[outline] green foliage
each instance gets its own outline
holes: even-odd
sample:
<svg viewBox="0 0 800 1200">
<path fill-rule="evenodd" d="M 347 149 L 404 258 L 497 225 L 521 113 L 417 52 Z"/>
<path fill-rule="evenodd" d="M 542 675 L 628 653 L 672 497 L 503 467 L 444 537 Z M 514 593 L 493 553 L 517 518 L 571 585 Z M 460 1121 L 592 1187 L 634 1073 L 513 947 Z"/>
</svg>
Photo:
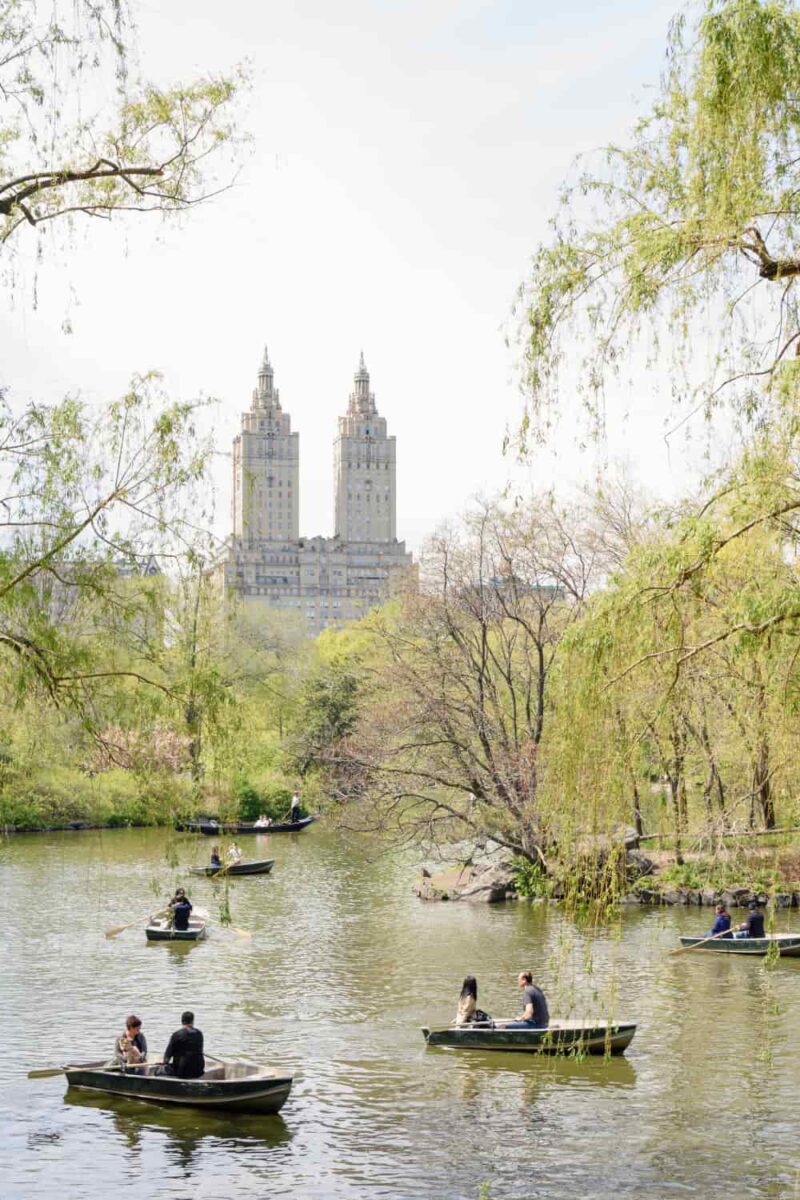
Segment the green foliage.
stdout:
<svg viewBox="0 0 800 1200">
<path fill-rule="evenodd" d="M 520 857 L 516 857 L 513 862 L 515 875 L 515 887 L 518 894 L 526 898 L 547 898 L 550 894 L 552 884 L 542 866 L 540 861 L 531 862 L 530 860 Z"/>
<path fill-rule="evenodd" d="M 226 76 L 209 75 L 184 85 L 158 87 L 133 75 L 135 61 L 129 5 L 123 0 L 76 0 L 75 4 L 54 0 L 45 13 L 36 0 L 0 0 L 0 84 L 5 103 L 0 121 L 0 244 L 7 244 L 17 230 L 83 214 L 108 217 L 117 211 L 175 213 L 189 208 L 225 185 L 233 167 L 225 154 L 239 139 L 232 105 L 244 81 L 241 70 Z M 223 178 L 214 175 L 214 164 L 223 161 Z M 110 98 L 95 112 L 98 96 Z"/>
<path fill-rule="evenodd" d="M 793 0 L 697 0 L 673 22 L 669 34 L 665 69 L 656 99 L 623 146 L 609 145 L 597 164 L 586 166 L 564 193 L 550 239 L 534 253 L 529 283 L 521 290 L 530 408 L 523 421 L 522 440 L 545 433 L 565 367 L 574 367 L 576 344 L 586 346 L 576 380 L 596 426 L 600 424 L 602 390 L 640 335 L 649 334 L 648 350 L 654 360 L 669 345 L 673 394 L 708 412 L 726 394 L 744 416 L 763 415 L 771 399 L 780 407 L 785 381 L 796 396 L 796 366 L 788 356 L 800 334 L 800 315 L 792 281 L 800 272 L 800 192 L 797 187 L 800 117 L 793 93 L 800 63 L 800 15 Z M 693 373 L 693 351 L 702 335 L 717 351 Z"/>
<path fill-rule="evenodd" d="M 234 797 L 237 803 L 239 820 L 253 821 L 263 814 L 275 822 L 285 820 L 290 810 L 292 791 L 289 787 L 275 781 L 268 781 L 261 787 L 257 788 L 241 773 L 237 778 L 234 790 Z M 306 815 L 304 810 L 301 815 Z"/>
<path fill-rule="evenodd" d="M 190 797 L 188 786 L 170 777 L 154 776 L 146 781 L 127 771 L 111 771 L 94 778 L 64 766 L 37 771 L 6 786 L 0 796 L 0 825 L 33 830 L 52 826 L 61 827 L 74 822 L 113 827 L 166 824 L 171 822 L 175 811 L 188 808 Z"/>
</svg>

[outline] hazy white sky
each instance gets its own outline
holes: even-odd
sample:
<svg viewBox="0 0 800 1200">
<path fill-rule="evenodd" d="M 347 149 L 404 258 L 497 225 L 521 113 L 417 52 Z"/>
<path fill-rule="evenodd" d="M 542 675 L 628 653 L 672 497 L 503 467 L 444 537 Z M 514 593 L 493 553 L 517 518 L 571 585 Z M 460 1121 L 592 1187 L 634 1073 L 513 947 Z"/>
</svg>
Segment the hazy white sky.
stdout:
<svg viewBox="0 0 800 1200">
<path fill-rule="evenodd" d="M 220 449 L 227 451 L 249 399 L 264 342 L 268 343 L 284 407 L 300 433 L 302 533 L 332 533 L 332 439 L 363 347 L 380 410 L 398 440 L 398 534 L 415 547 L 438 522 L 461 509 L 476 492 L 493 492 L 514 477 L 563 485 L 593 477 L 606 458 L 625 456 L 644 482 L 666 494 L 683 485 L 696 464 L 684 448 L 667 453 L 658 404 L 643 393 L 627 400 L 627 420 L 610 419 L 607 445 L 581 454 L 568 421 L 553 450 L 521 469 L 500 453 L 504 430 L 518 421 L 521 409 L 513 359 L 503 337 L 515 294 L 574 155 L 624 135 L 659 76 L 667 25 L 678 0 L 563 1 L 557 5 L 536 0 L 271 0 L 151 0 L 139 6 L 143 64 L 160 82 L 251 60 L 254 84 L 244 117 L 254 140 L 235 188 L 176 227 L 147 219 L 107 226 L 94 221 L 55 271 L 43 266 L 35 289 L 29 263 L 2 310 L 3 376 L 18 398 L 55 399 L 68 390 L 98 400 L 121 393 L 133 371 L 158 368 L 175 396 L 218 396 L 215 421 Z M 220 531 L 228 531 L 230 459 L 219 458 Z"/>
</svg>

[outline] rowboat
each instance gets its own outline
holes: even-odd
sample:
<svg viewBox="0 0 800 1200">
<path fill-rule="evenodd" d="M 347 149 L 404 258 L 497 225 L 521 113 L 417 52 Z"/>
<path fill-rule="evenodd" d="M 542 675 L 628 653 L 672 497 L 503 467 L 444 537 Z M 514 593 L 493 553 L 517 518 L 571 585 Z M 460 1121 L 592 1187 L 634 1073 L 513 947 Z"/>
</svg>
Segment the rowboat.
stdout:
<svg viewBox="0 0 800 1200">
<path fill-rule="evenodd" d="M 193 907 L 189 920 L 189 927 L 185 930 L 177 930 L 172 927 L 172 916 L 168 914 L 152 917 L 145 930 L 147 941 L 197 941 L 205 937 L 208 913 L 205 909 Z"/>
<path fill-rule="evenodd" d="M 720 938 L 710 941 L 701 938 L 681 936 L 680 940 L 683 947 L 697 947 L 698 951 L 732 954 L 739 954 L 764 957 L 774 945 L 781 957 L 800 957 L 800 935 L 786 934 L 771 934 L 761 938 L 742 937 Z"/>
<path fill-rule="evenodd" d="M 247 822 L 219 822 L 214 819 L 200 820 L 187 820 L 176 825 L 180 830 L 190 832 L 198 832 L 208 836 L 219 836 L 223 834 L 243 835 L 248 834 L 296 833 L 304 830 L 317 818 L 313 816 L 308 816 L 296 822 L 288 822 L 274 823 L 268 826 Z"/>
<path fill-rule="evenodd" d="M 218 867 L 214 866 L 192 867 L 189 873 L 200 876 L 216 876 L 220 874 L 224 876 L 237 876 L 261 874 L 269 873 L 272 869 L 275 860 L 257 860 L 249 862 L 240 862 Z"/>
<path fill-rule="evenodd" d="M 231 1111 L 266 1113 L 277 1113 L 289 1095 L 293 1080 L 292 1076 L 278 1075 L 261 1066 L 247 1062 L 215 1060 L 215 1064 L 198 1079 L 184 1079 L 158 1074 L 156 1064 L 119 1067 L 101 1061 L 70 1065 L 63 1067 L 69 1089 L 76 1088 L 161 1104 L 179 1105 L 203 1108 L 221 1108 Z"/>
<path fill-rule="evenodd" d="M 604 1021 L 552 1021 L 548 1028 L 507 1028 L 504 1021 L 433 1028 L 421 1027 L 427 1045 L 466 1049 L 493 1050 L 538 1053 L 621 1054 L 631 1042 L 637 1027 L 635 1023 L 615 1023 Z"/>
</svg>

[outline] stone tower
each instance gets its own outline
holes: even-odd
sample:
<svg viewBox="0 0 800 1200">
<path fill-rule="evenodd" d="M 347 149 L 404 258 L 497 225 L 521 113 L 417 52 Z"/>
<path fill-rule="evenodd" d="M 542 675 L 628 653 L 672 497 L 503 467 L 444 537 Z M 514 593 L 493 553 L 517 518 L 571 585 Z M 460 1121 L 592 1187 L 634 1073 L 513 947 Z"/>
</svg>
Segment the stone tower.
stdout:
<svg viewBox="0 0 800 1200">
<path fill-rule="evenodd" d="M 347 543 L 384 543 L 396 541 L 396 446 L 394 436 L 387 436 L 386 420 L 378 415 L 374 395 L 370 390 L 370 379 L 362 352 L 346 414 L 338 418 L 338 433 L 334 446 L 335 506 L 335 535 Z"/>
<path fill-rule="evenodd" d="M 291 417 L 281 409 L 279 393 L 274 387 L 274 374 L 266 346 L 258 377 L 258 386 L 253 392 L 250 410 L 242 415 L 242 428 L 233 445 L 233 536 L 245 540 L 296 541 L 299 536 L 299 434 L 291 432 Z"/>
</svg>

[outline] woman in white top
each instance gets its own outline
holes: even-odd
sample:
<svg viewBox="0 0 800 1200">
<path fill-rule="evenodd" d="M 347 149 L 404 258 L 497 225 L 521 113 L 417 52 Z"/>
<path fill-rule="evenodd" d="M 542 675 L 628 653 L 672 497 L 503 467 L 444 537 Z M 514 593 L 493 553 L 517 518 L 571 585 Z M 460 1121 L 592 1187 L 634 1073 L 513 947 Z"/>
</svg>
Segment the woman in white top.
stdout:
<svg viewBox="0 0 800 1200">
<path fill-rule="evenodd" d="M 472 975 L 466 975 L 459 998 L 457 1014 L 455 1024 L 461 1026 L 475 1021 L 477 1010 L 477 979 Z"/>
</svg>

